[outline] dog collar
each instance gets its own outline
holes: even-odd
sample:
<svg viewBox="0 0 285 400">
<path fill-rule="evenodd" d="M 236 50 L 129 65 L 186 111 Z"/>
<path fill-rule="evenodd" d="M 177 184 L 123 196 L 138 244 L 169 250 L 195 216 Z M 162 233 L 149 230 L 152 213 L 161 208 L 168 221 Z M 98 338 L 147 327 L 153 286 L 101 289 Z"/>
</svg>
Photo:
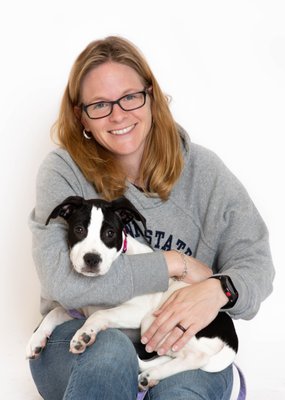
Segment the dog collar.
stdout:
<svg viewBox="0 0 285 400">
<path fill-rule="evenodd" d="M 124 237 L 123 244 L 123 248 L 122 252 L 125 253 L 127 252 L 127 234 L 125 230 L 123 231 Z"/>
</svg>

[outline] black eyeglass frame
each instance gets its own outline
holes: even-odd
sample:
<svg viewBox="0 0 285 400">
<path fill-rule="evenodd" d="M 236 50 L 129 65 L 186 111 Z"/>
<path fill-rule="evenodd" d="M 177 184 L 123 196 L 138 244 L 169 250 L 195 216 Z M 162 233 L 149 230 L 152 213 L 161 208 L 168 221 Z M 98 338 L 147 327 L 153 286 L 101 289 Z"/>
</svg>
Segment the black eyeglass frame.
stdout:
<svg viewBox="0 0 285 400">
<path fill-rule="evenodd" d="M 87 105 L 83 104 L 81 106 L 82 110 L 87 114 L 88 118 L 93 119 L 101 119 L 109 116 L 113 112 L 113 108 L 116 103 L 123 111 L 132 111 L 141 108 L 145 105 L 146 101 L 146 96 L 148 93 L 148 89 L 145 88 L 144 90 L 133 93 L 129 93 L 125 95 L 114 101 L 101 101 L 88 104 Z M 121 100 L 126 97 L 132 95 L 136 95 L 139 94 L 143 94 L 144 96 L 143 104 L 137 107 L 129 109 L 124 109 L 124 108 L 120 103 Z M 102 103 L 106 103 L 111 105 L 111 107 L 110 112 L 106 115 L 99 117 L 91 117 L 88 113 L 88 107 L 93 106 Z"/>
</svg>

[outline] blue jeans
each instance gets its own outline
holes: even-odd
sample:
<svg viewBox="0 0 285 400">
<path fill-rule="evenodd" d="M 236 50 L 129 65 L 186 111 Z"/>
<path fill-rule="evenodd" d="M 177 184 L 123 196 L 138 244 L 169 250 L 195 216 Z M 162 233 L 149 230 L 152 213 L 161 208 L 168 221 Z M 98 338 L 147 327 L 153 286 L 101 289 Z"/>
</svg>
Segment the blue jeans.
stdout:
<svg viewBox="0 0 285 400">
<path fill-rule="evenodd" d="M 81 355 L 75 355 L 69 352 L 69 343 L 76 330 L 80 328 L 85 321 L 79 320 L 71 320 L 57 327 L 51 336 L 46 347 L 38 359 L 29 361 L 33 378 L 40 394 L 46 400 L 135 400 L 137 393 L 138 362 L 135 347 L 127 336 L 119 330 L 109 329 L 98 334 L 95 344 L 91 346 Z M 232 367 L 218 373 L 208 373 L 198 370 L 183 372 L 163 380 L 147 393 L 146 400 L 230 400 L 233 380 Z"/>
</svg>

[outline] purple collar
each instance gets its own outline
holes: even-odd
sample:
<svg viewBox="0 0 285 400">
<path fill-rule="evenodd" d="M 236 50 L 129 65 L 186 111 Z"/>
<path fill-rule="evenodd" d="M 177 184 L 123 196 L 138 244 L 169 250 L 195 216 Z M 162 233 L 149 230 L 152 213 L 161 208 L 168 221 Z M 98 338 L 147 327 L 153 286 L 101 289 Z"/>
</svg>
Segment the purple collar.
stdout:
<svg viewBox="0 0 285 400">
<path fill-rule="evenodd" d="M 147 391 L 141 391 L 143 392 L 138 392 L 137 396 L 137 400 L 143 400 L 144 399 L 146 394 L 147 394 Z"/>
<path fill-rule="evenodd" d="M 72 318 L 77 319 L 85 319 L 85 316 L 77 310 L 75 309 L 71 309 L 66 311 L 68 312 L 68 313 Z"/>
</svg>

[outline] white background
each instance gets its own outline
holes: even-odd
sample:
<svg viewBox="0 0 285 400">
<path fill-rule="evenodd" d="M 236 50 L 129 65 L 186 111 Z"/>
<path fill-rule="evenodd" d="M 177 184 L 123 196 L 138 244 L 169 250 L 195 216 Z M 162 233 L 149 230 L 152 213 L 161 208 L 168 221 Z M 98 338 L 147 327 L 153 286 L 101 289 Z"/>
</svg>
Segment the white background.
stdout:
<svg viewBox="0 0 285 400">
<path fill-rule="evenodd" d="M 66 0 L 45 2 L 37 0 L 15 1 L 11 0 L 0 5 L 0 121 L 1 143 L 0 153 L 1 213 L 0 293 L 2 308 L 0 373 L 1 381 L 0 398 L 32 400 L 38 398 L 30 377 L 24 351 L 26 341 L 39 319 L 39 285 L 31 256 L 31 235 L 27 226 L 28 215 L 34 204 L 36 171 L 44 156 L 54 147 L 49 136 L 49 128 L 56 118 L 60 101 L 72 63 L 81 50 L 92 40 L 112 34 L 119 34 L 133 41 L 146 56 L 163 90 L 173 98 L 171 106 L 175 117 L 189 132 L 192 140 L 215 151 L 244 184 L 264 218 L 270 230 L 272 251 L 277 273 L 274 292 L 263 305 L 257 317 L 250 321 L 238 321 L 236 325 L 240 336 L 240 350 L 238 361 L 247 378 L 249 400 L 285 400 L 284 349 L 284 249 L 284 151 L 285 121 L 284 117 L 285 95 L 285 1 L 231 0 L 170 1 L 166 0 L 138 1 L 129 0 L 81 1 Z"/>
</svg>

